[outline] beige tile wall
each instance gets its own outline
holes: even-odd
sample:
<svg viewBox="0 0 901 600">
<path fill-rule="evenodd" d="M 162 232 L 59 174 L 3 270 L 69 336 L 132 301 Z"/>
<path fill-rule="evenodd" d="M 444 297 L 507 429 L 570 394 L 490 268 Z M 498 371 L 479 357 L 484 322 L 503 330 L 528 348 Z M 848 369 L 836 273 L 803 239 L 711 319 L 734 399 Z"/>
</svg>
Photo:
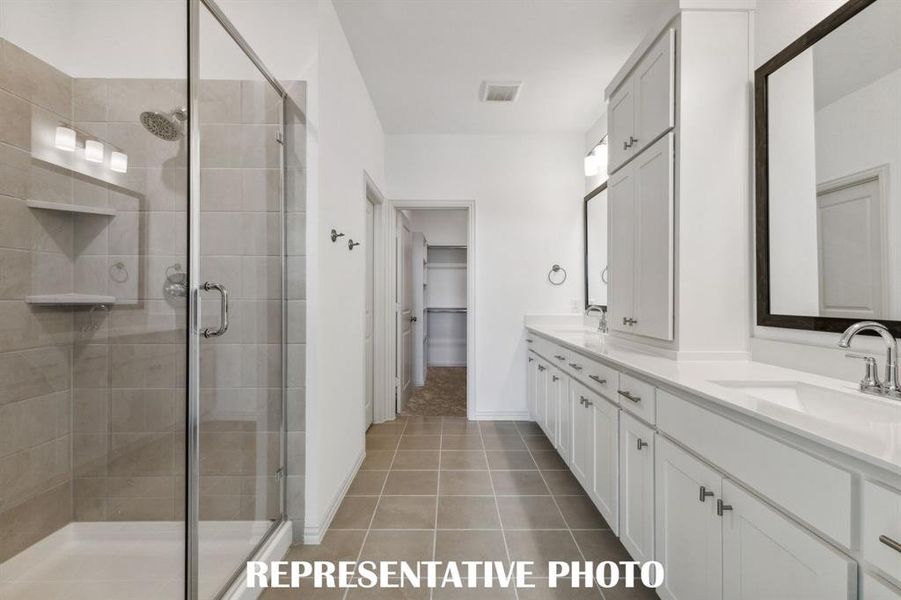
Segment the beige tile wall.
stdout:
<svg viewBox="0 0 901 600">
<path fill-rule="evenodd" d="M 31 158 L 32 118 L 68 121 L 71 117 L 71 78 L 39 60 L 4 40 L 0 40 L 0 562 L 71 521 L 71 370 L 74 314 L 69 310 L 36 308 L 23 302 L 27 295 L 71 290 L 73 279 L 74 226 L 72 216 L 26 208 L 25 200 L 31 198 L 70 203 L 74 192 L 71 179 L 65 171 Z"/>
</svg>

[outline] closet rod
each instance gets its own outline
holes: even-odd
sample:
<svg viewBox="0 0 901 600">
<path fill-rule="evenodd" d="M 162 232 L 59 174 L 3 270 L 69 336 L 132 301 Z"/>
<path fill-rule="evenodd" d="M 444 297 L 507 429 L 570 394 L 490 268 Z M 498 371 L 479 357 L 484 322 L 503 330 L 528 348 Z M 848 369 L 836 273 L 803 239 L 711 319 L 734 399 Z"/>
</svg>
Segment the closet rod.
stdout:
<svg viewBox="0 0 901 600">
<path fill-rule="evenodd" d="M 458 313 L 466 313 L 468 309 L 464 308 L 450 308 L 432 307 L 428 307 L 426 312 L 435 312 Z"/>
</svg>

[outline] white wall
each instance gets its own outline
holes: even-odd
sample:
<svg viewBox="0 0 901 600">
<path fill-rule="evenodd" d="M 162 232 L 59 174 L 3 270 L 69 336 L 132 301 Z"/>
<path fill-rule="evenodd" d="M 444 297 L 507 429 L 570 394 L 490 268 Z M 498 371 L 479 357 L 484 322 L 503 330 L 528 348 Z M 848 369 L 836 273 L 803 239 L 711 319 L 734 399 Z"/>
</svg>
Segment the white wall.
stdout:
<svg viewBox="0 0 901 600">
<path fill-rule="evenodd" d="M 384 133 L 331 1 L 318 0 L 318 61 L 308 117 L 310 147 L 316 153 L 308 159 L 308 310 L 306 500 L 305 530 L 308 540 L 320 534 L 345 483 L 364 450 L 363 409 L 364 379 L 363 316 L 365 292 L 365 252 L 360 248 L 350 252 L 344 238 L 333 244 L 327 234 L 333 227 L 360 241 L 365 238 L 365 172 L 384 191 Z"/>
<path fill-rule="evenodd" d="M 468 239 L 468 215 L 466 210 L 450 210 L 439 209 L 435 210 L 407 210 L 410 220 L 411 230 L 424 233 L 428 245 L 455 246 L 466 246 Z"/>
<path fill-rule="evenodd" d="M 401 200 L 472 200 L 475 204 L 475 370 L 476 418 L 523 418 L 527 411 L 525 392 L 526 347 L 523 337 L 523 318 L 526 313 L 572 313 L 571 301 L 581 307 L 582 281 L 581 199 L 584 194 L 582 163 L 584 136 L 577 134 L 514 136 L 407 135 L 387 136 L 386 170 L 390 197 Z M 565 285 L 553 287 L 546 280 L 550 267 L 557 262 L 569 272 Z"/>
</svg>

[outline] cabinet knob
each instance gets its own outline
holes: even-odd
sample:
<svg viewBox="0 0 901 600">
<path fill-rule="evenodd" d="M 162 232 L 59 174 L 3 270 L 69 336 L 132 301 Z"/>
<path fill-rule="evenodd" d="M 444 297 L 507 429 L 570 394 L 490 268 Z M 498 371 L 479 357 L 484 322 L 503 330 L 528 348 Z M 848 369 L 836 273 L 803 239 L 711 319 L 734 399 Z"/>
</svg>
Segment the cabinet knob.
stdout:
<svg viewBox="0 0 901 600">
<path fill-rule="evenodd" d="M 649 444 L 645 441 L 638 437 L 637 442 L 637 450 L 641 451 L 643 447 L 647 447 Z"/>
<path fill-rule="evenodd" d="M 705 486 L 700 486 L 699 493 L 699 501 L 705 503 L 706 497 L 710 497 L 714 496 L 714 492 L 707 490 Z"/>
<path fill-rule="evenodd" d="M 716 511 L 718 516 L 722 517 L 725 511 L 733 511 L 733 507 L 724 503 L 722 499 L 717 499 L 717 506 Z"/>
</svg>

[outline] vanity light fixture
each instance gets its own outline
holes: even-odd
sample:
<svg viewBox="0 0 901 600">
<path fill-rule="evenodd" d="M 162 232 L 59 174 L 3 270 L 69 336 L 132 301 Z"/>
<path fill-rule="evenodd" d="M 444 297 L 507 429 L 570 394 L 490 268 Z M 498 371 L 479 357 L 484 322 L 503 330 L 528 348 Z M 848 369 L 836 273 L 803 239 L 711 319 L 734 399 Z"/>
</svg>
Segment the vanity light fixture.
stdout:
<svg viewBox="0 0 901 600">
<path fill-rule="evenodd" d="M 102 163 L 104 154 L 104 147 L 101 142 L 94 140 L 85 140 L 85 159 L 91 162 Z"/>
<path fill-rule="evenodd" d="M 55 145 L 58 149 L 69 152 L 74 152 L 76 145 L 76 132 L 70 128 L 62 126 L 58 126 L 56 129 L 55 138 Z"/>
<path fill-rule="evenodd" d="M 110 169 L 115 172 L 120 173 L 127 173 L 128 159 L 127 154 L 116 151 L 112 151 L 110 157 Z"/>
<path fill-rule="evenodd" d="M 593 152 L 584 157 L 584 172 L 586 177 L 589 177 L 597 175 L 599 171 L 599 163 L 597 158 Z"/>
</svg>

